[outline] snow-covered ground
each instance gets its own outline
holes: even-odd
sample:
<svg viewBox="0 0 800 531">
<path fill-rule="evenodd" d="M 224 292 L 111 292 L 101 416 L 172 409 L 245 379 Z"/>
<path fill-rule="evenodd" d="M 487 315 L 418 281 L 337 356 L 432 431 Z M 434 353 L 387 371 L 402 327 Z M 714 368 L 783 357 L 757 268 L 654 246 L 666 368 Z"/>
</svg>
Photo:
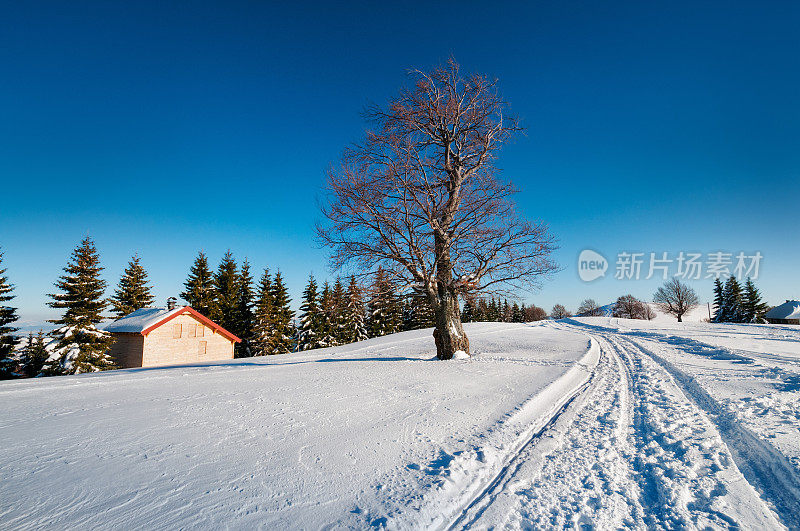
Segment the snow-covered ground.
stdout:
<svg viewBox="0 0 800 531">
<path fill-rule="evenodd" d="M 265 528 L 382 527 L 404 529 L 433 528 L 533 528 L 594 526 L 600 528 L 800 528 L 800 329 L 789 327 L 634 321 L 602 317 L 529 324 L 478 323 L 466 325 L 474 355 L 473 359 L 435 362 L 430 330 L 402 333 L 342 347 L 262 359 L 8 382 L 0 384 L 0 518 L 6 528 Z"/>
<path fill-rule="evenodd" d="M 331 524 L 363 526 L 422 504 L 424 491 L 443 488 L 459 467 L 489 472 L 520 432 L 526 432 L 537 415 L 544 417 L 569 389 L 561 389 L 545 404 L 530 403 L 546 386 L 566 373 L 588 352 L 588 338 L 580 332 L 565 333 L 509 324 L 475 324 L 467 327 L 477 357 L 473 360 L 437 362 L 430 330 L 410 332 L 326 350 L 205 365 L 118 371 L 83 376 L 4 382 L 0 387 L 0 519 L 5 527 L 91 527 L 120 528 L 233 527 L 306 528 Z"/>
</svg>

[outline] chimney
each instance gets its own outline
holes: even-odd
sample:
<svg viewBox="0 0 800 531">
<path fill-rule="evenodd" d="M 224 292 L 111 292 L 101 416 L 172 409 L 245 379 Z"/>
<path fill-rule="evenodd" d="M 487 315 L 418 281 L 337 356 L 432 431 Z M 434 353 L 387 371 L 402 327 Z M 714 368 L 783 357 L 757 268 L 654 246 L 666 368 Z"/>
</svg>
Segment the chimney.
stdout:
<svg viewBox="0 0 800 531">
<path fill-rule="evenodd" d="M 169 297 L 167 300 L 167 309 L 170 311 L 175 309 L 176 307 L 177 299 L 174 297 Z"/>
</svg>

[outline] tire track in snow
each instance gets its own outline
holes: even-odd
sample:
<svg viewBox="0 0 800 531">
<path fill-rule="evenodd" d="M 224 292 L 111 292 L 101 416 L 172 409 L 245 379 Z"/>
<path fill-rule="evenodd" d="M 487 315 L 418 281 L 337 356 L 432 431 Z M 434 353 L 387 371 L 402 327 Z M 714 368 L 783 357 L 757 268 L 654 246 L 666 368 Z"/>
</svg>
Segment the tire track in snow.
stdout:
<svg viewBox="0 0 800 531">
<path fill-rule="evenodd" d="M 383 527 L 403 529 L 447 529 L 463 527 L 467 512 L 478 505 L 491 491 L 493 486 L 499 484 L 518 464 L 518 456 L 549 428 L 568 407 L 571 402 L 586 390 L 596 370 L 600 356 L 600 349 L 596 342 L 589 341 L 589 347 L 585 355 L 568 370 L 544 389 L 520 406 L 503 421 L 485 446 L 452 455 L 446 464 L 450 479 L 442 490 L 435 490 L 426 494 L 427 501 L 420 511 L 410 520 L 401 514 L 393 516 L 390 520 L 380 522 Z"/>
<path fill-rule="evenodd" d="M 513 444 L 475 449 L 480 458 L 454 459 L 459 466 L 453 491 L 441 492 L 425 509 L 426 520 L 416 520 L 416 524 L 394 519 L 388 527 L 464 529 L 474 527 L 575 527 L 672 529 L 677 528 L 782 528 L 779 516 L 790 527 L 800 527 L 788 509 L 773 513 L 754 488 L 748 471 L 737 466 L 738 446 L 729 442 L 727 433 L 687 386 L 692 386 L 662 363 L 660 358 L 637 345 L 624 334 L 577 324 L 547 323 L 553 329 L 589 332 L 600 348 L 601 360 L 583 385 L 573 391 L 547 416 L 530 420 L 526 435 Z"/>
<path fill-rule="evenodd" d="M 699 527 L 727 528 L 750 527 L 781 528 L 778 518 L 745 480 L 719 430 L 707 413 L 690 398 L 673 376 L 650 355 L 625 338 L 615 334 L 602 334 L 623 359 L 634 397 L 635 407 L 633 439 L 636 451 L 632 461 L 640 484 L 647 528 L 670 528 Z"/>
<path fill-rule="evenodd" d="M 620 328 L 591 324 L 569 319 L 570 324 L 599 333 L 609 333 L 628 338 L 635 342 L 645 340 L 667 345 L 673 349 L 683 351 L 702 358 L 711 359 L 728 360 L 734 363 L 753 364 L 768 370 L 788 388 L 796 388 L 800 380 L 800 372 L 789 369 L 785 366 L 800 366 L 800 359 L 793 357 L 764 352 L 752 349 L 734 348 L 700 340 L 683 334 L 677 334 L 648 329 L 644 330 L 627 328 L 624 324 L 614 323 Z M 770 340 L 775 339 L 775 335 L 764 334 L 760 336 L 754 336 L 753 339 Z M 781 340 L 786 340 L 786 334 L 780 334 Z"/>
<path fill-rule="evenodd" d="M 721 405 L 692 377 L 679 369 L 658 354 L 634 341 L 627 338 L 628 343 L 653 360 L 666 370 L 699 408 L 703 410 L 716 427 L 731 453 L 734 461 L 747 480 L 770 502 L 784 524 L 793 529 L 800 529 L 800 480 L 790 462 L 770 444 L 756 436 L 736 419 L 734 414 Z"/>
<path fill-rule="evenodd" d="M 470 528 L 482 515 L 486 509 L 497 497 L 510 480 L 517 475 L 525 460 L 534 449 L 538 440 L 554 425 L 564 412 L 568 410 L 577 397 L 586 391 L 594 374 L 589 381 L 576 390 L 572 396 L 561 406 L 549 420 L 524 443 L 520 449 L 510 456 L 506 464 L 497 474 L 467 505 L 458 516 L 447 528 L 449 530 Z M 474 509 L 475 515 L 469 515 Z"/>
<path fill-rule="evenodd" d="M 628 459 L 630 452 L 627 434 L 633 420 L 629 390 L 619 358 L 600 340 L 601 360 L 586 390 L 575 397 L 538 437 L 532 439 L 514 458 L 503 472 L 462 514 L 450 529 L 495 526 L 509 528 L 552 528 L 573 527 L 611 529 L 625 527 L 644 527 L 637 483 L 633 480 Z"/>
<path fill-rule="evenodd" d="M 586 386 L 568 400 L 552 419 L 506 460 L 506 464 L 464 507 L 447 528 L 456 529 L 501 525 L 507 527 L 575 527 L 696 528 L 783 527 L 737 466 L 738 445 L 727 444 L 727 433 L 686 387 L 686 382 L 662 364 L 661 360 L 619 334 L 592 329 L 593 337 L 601 347 L 603 359 Z M 600 461 L 598 449 L 609 436 L 599 420 L 603 411 L 609 416 L 616 415 L 616 432 L 623 435 L 614 440 L 616 459 Z M 617 481 L 601 496 L 591 498 L 602 475 L 591 473 L 598 468 Z M 787 526 L 796 527 L 796 517 L 779 508 L 778 512 Z M 617 379 L 610 378 L 607 371 L 616 364 Z M 576 329 L 561 323 L 551 323 L 555 329 Z M 615 392 L 619 394 L 618 404 L 608 398 Z M 790 490 L 787 509 L 794 501 Z"/>
<path fill-rule="evenodd" d="M 736 527 L 736 522 L 710 507 L 709 503 L 695 504 L 694 499 L 712 498 L 714 492 L 722 492 L 716 479 L 699 474 L 700 479 L 693 477 L 692 461 L 707 460 L 709 470 L 723 465 L 714 453 L 714 444 L 702 440 L 704 430 L 692 428 L 699 420 L 694 412 L 672 394 L 665 376 L 654 374 L 643 359 L 633 356 L 614 338 L 605 338 L 623 362 L 623 369 L 633 400 L 633 429 L 630 436 L 633 451 L 629 457 L 640 488 L 640 502 L 644 510 L 644 523 L 649 528 L 682 528 L 695 526 Z"/>
</svg>

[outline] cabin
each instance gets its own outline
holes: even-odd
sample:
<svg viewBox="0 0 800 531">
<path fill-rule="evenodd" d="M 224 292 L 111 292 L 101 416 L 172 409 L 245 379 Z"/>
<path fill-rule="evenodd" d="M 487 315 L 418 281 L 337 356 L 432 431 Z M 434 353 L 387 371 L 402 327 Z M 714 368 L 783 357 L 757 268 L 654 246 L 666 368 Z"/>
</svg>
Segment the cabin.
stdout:
<svg viewBox="0 0 800 531">
<path fill-rule="evenodd" d="M 234 358 L 234 345 L 241 341 L 238 337 L 188 306 L 176 306 L 171 298 L 167 308 L 144 308 L 133 312 L 107 325 L 104 329 L 111 333 L 115 341 L 109 353 L 120 368 L 150 367 L 176 364 L 228 360 Z"/>
<path fill-rule="evenodd" d="M 800 325 L 800 301 L 792 300 L 786 300 L 786 302 L 768 311 L 765 316 L 766 320 L 771 324 L 787 324 Z"/>
</svg>

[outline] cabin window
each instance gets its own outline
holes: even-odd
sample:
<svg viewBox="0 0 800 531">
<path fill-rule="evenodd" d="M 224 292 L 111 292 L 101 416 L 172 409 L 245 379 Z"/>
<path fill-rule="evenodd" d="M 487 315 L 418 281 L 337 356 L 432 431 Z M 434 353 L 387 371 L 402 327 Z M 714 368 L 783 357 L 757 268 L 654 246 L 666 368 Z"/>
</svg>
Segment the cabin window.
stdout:
<svg viewBox="0 0 800 531">
<path fill-rule="evenodd" d="M 199 344 L 198 353 L 201 357 L 202 356 L 206 355 L 207 347 L 207 342 L 205 341 L 200 341 Z"/>
<path fill-rule="evenodd" d="M 176 324 L 174 325 L 173 326 L 173 338 L 181 338 L 182 332 L 182 325 L 180 324 Z"/>
<path fill-rule="evenodd" d="M 196 337 L 196 333 L 197 325 L 195 324 L 189 324 L 188 327 L 188 337 Z"/>
<path fill-rule="evenodd" d="M 197 337 L 204 337 L 204 326 L 202 325 L 197 325 L 196 333 Z"/>
</svg>

